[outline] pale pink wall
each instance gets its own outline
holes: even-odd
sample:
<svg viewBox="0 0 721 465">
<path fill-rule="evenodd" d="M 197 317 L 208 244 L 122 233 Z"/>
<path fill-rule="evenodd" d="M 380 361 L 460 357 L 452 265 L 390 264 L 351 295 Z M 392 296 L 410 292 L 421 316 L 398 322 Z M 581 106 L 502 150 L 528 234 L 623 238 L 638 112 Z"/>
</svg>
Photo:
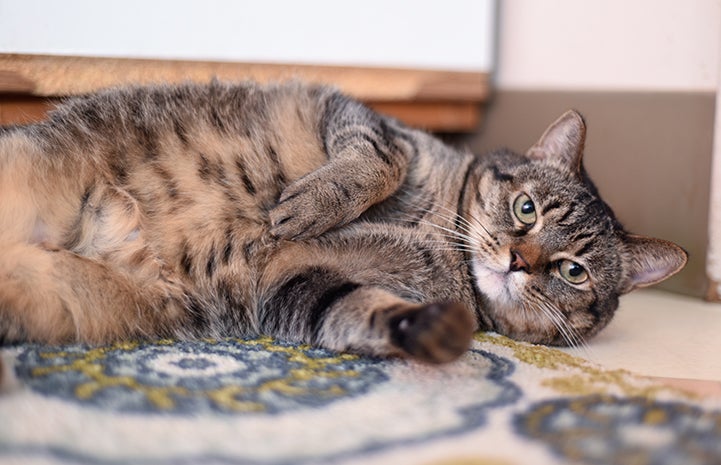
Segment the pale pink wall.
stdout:
<svg viewBox="0 0 721 465">
<path fill-rule="evenodd" d="M 719 34 L 721 30 L 721 0 L 500 0 L 499 5 L 500 15 L 498 64 L 496 85 L 503 89 L 561 90 L 706 91 L 715 91 L 719 58 Z"/>
</svg>

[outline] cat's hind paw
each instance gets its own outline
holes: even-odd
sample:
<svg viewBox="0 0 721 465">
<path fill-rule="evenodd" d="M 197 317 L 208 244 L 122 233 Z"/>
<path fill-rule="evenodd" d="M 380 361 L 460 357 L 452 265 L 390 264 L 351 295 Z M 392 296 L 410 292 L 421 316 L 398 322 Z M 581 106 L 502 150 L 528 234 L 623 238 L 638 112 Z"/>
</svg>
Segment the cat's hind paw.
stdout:
<svg viewBox="0 0 721 465">
<path fill-rule="evenodd" d="M 394 345 L 413 358 L 429 363 L 446 363 L 454 360 L 467 351 L 470 345 L 475 325 L 472 314 L 464 305 L 457 303 L 434 303 L 424 306 L 400 311 L 389 319 L 391 340 Z"/>
</svg>

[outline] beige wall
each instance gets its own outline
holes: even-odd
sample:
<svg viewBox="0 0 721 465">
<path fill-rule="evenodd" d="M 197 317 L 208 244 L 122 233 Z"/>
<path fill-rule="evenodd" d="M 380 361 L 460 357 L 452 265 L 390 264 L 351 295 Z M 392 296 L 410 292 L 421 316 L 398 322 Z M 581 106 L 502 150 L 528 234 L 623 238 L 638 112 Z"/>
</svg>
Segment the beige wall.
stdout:
<svg viewBox="0 0 721 465">
<path fill-rule="evenodd" d="M 601 192 L 630 230 L 675 241 L 690 251 L 689 265 L 683 273 L 663 284 L 664 288 L 699 296 L 705 295 L 708 284 L 706 269 L 709 234 L 709 200 L 712 184 L 714 116 L 721 40 L 721 0 L 695 0 L 684 2 L 673 0 L 501 0 L 499 4 L 498 49 L 494 97 L 489 105 L 486 120 L 475 137 L 465 141 L 478 152 L 503 145 L 521 151 L 533 143 L 547 125 L 568 108 L 576 108 L 585 115 L 589 128 L 585 163 Z M 721 161 L 717 165 L 721 175 Z"/>
<path fill-rule="evenodd" d="M 486 121 L 477 135 L 464 141 L 478 154 L 502 146 L 523 152 L 533 144 L 547 126 L 568 108 L 575 108 L 583 114 L 588 125 L 588 132 L 584 163 L 603 196 L 629 230 L 674 241 L 691 253 L 689 263 L 683 272 L 662 284 L 662 288 L 697 296 L 705 296 L 707 284 L 705 272 L 708 220 L 711 158 L 713 134 L 715 95 L 709 92 L 684 93 L 674 92 L 576 92 L 507 90 L 497 92 L 489 107 Z"/>
</svg>

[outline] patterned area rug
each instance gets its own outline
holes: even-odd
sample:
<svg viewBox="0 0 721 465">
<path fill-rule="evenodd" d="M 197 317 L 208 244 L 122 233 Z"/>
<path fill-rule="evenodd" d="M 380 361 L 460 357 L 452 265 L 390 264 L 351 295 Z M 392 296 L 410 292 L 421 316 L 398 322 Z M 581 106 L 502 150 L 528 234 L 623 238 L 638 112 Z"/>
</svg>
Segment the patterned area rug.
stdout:
<svg viewBox="0 0 721 465">
<path fill-rule="evenodd" d="M 470 351 L 456 363 L 438 367 L 398 360 L 379 360 L 339 354 L 265 338 L 194 342 L 129 343 L 97 348 L 78 346 L 50 347 L 29 345 L 2 350 L 4 362 L 14 364 L 18 386 L 0 395 L 0 463 L 201 464 L 458 464 L 721 464 L 721 399 L 699 398 L 623 371 L 608 371 L 554 349 L 518 343 L 496 335 L 478 334 Z"/>
</svg>

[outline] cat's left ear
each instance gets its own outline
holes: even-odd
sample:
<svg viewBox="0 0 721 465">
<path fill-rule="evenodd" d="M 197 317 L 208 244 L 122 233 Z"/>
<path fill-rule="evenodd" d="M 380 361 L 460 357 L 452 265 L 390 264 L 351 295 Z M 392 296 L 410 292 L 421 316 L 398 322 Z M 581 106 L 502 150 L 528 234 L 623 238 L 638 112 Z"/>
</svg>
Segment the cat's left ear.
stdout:
<svg viewBox="0 0 721 465">
<path fill-rule="evenodd" d="M 620 285 L 619 291 L 625 294 L 637 288 L 649 286 L 658 283 L 679 272 L 687 264 L 688 255 L 682 248 L 671 242 L 663 240 L 631 234 L 627 234 L 624 239 L 625 247 L 623 269 L 624 267 L 624 277 Z"/>
<path fill-rule="evenodd" d="M 576 110 L 569 110 L 548 127 L 539 140 L 527 151 L 526 156 L 532 159 L 551 161 L 557 161 L 563 166 L 568 167 L 573 173 L 580 173 L 582 158 L 586 135 L 586 126 L 583 118 Z"/>
</svg>

